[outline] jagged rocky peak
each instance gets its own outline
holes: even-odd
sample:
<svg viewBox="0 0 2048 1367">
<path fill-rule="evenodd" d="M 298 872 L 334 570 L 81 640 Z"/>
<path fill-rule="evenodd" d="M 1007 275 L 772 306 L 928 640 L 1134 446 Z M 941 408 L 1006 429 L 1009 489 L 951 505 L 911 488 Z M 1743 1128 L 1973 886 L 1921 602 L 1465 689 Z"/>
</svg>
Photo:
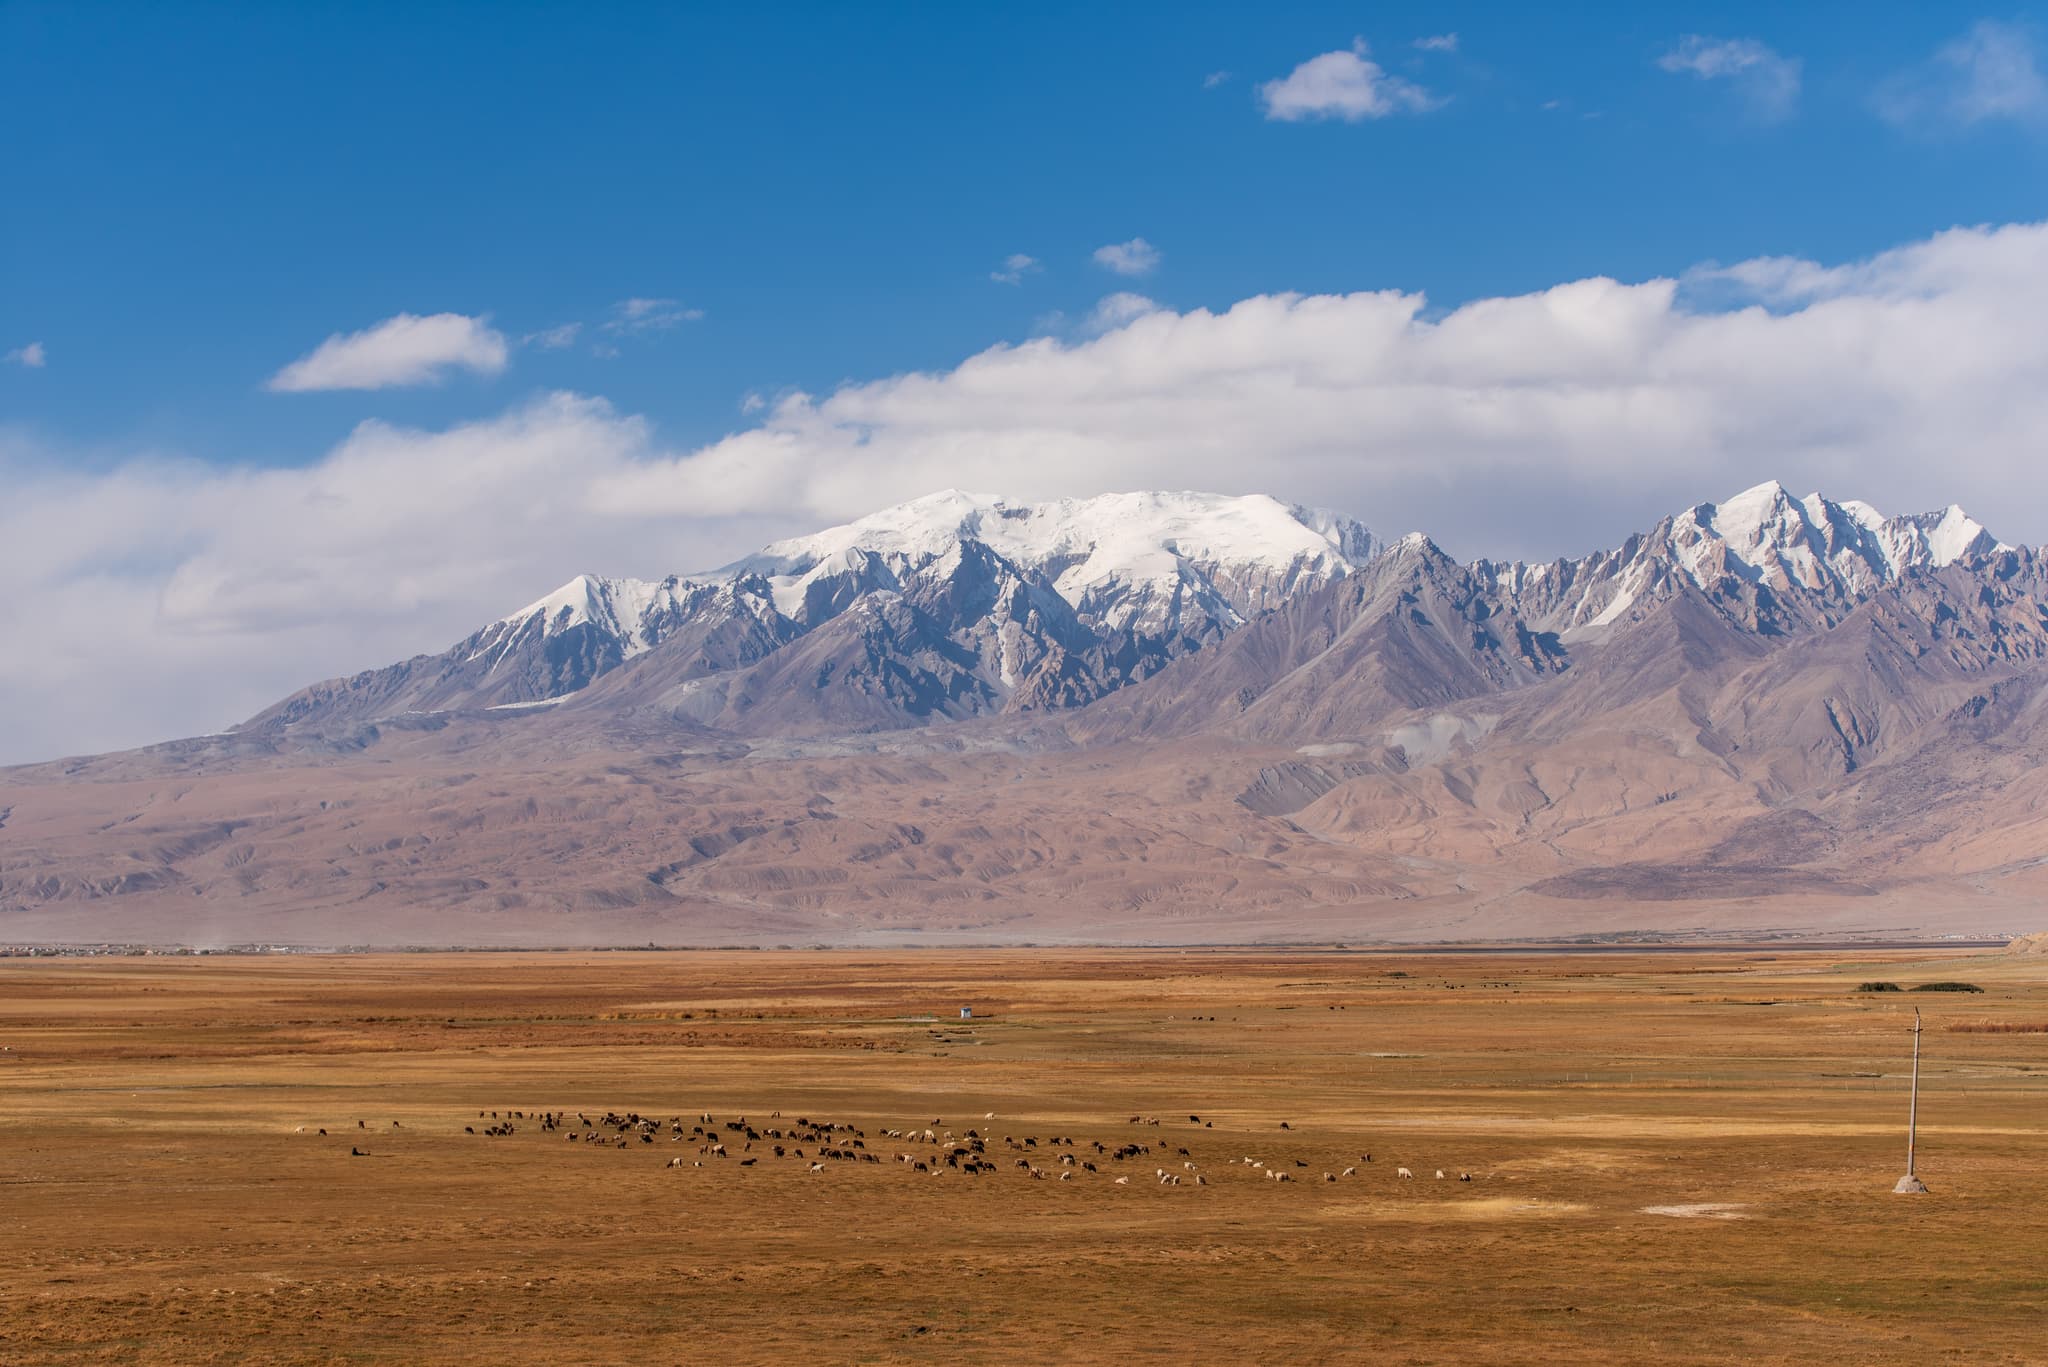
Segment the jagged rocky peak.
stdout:
<svg viewBox="0 0 2048 1367">
<path fill-rule="evenodd" d="M 1946 566 L 1959 560 L 2006 548 L 1957 505 L 1938 512 L 1887 518 L 1862 501 L 1833 502 L 1817 492 L 1795 499 L 1779 481 L 1767 481 L 1718 503 L 1699 504 L 1673 518 L 1672 536 L 1697 580 L 1710 563 L 1710 547 L 1725 550 L 1727 568 L 1779 587 L 1791 585 L 1817 590 L 1832 582 L 1858 592 L 1893 581 L 1910 569 Z"/>
<path fill-rule="evenodd" d="M 550 636 L 587 624 L 619 640 L 625 655 L 631 657 L 652 646 L 655 638 L 644 628 L 682 610 L 691 587 L 672 577 L 656 584 L 629 578 L 605 578 L 584 573 L 537 601 L 504 618 L 494 625 L 517 630 L 538 618 L 544 632 Z"/>
<path fill-rule="evenodd" d="M 1717 502 L 1696 503 L 1610 550 L 1539 564 L 1480 562 L 1475 568 L 1512 596 L 1533 621 L 1574 638 L 1597 634 L 1626 617 L 1639 604 L 1661 600 L 1685 588 L 1758 600 L 1755 612 L 1770 629 L 1791 629 L 1798 621 L 1828 626 L 1856 603 L 1914 571 L 1941 568 L 2010 549 L 1960 509 L 1888 518 L 1866 502 L 1834 501 L 1817 492 L 1796 498 L 1778 481 L 1767 481 Z"/>
</svg>

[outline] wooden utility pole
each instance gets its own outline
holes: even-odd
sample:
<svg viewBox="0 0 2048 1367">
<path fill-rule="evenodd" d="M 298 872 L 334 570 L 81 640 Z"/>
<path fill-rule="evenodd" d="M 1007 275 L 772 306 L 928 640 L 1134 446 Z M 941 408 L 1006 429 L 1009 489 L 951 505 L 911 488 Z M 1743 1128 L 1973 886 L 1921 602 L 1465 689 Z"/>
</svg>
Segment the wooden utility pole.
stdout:
<svg viewBox="0 0 2048 1367">
<path fill-rule="evenodd" d="M 1929 1190 L 1916 1174 L 1917 1097 L 1922 1027 L 1921 1014 L 1916 1006 L 1915 1018 L 1913 1060 L 1909 1106 L 1908 1159 L 1905 1174 L 1894 1187 L 1895 1194 L 1925 1194 Z"/>
</svg>

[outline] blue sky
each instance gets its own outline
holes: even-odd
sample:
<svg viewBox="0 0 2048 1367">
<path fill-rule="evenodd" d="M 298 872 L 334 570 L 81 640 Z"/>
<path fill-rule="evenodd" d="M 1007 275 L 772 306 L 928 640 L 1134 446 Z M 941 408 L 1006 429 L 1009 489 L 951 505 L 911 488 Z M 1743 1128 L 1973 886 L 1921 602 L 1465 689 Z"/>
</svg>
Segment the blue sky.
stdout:
<svg viewBox="0 0 2048 1367">
<path fill-rule="evenodd" d="M 0 228 L 0 311 L 10 347 L 41 339 L 50 361 L 39 374 L 0 373 L 3 412 L 107 457 L 142 443 L 213 460 L 284 462 L 313 458 L 366 414 L 425 424 L 453 420 L 537 386 L 600 392 L 688 444 L 739 426 L 744 395 L 950 365 L 995 340 L 1027 338 L 1051 311 L 1082 316 L 1112 282 L 1089 261 L 1096 246 L 1142 235 L 1164 255 L 1144 292 L 1171 307 L 1220 306 L 1261 291 L 1423 290 L 1437 306 L 1601 273 L 1629 280 L 1763 254 L 1855 258 L 1954 224 L 2037 220 L 2048 210 L 2048 142 L 2014 120 L 1966 129 L 1894 126 L 1872 112 L 1875 91 L 1962 31 L 1973 16 L 1948 5 L 1158 5 L 658 7 L 57 5 L 0 6 L 0 80 L 17 112 L 0 163 L 14 208 Z M 704 319 L 618 346 L 617 357 L 522 347 L 499 377 L 368 394 L 272 395 L 262 381 L 327 336 L 404 312 L 485 315 L 510 337 L 597 318 L 628 297 L 679 299 Z M 1291 124 L 1261 118 L 1256 86 L 1359 37 L 1383 66 L 1445 101 L 1422 116 Z M 1803 64 L 1796 112 L 1760 119 L 1731 83 L 1669 73 L 1656 63 L 1687 34 L 1754 38 Z M 1044 263 L 1014 288 L 988 276 L 1012 252 Z M 1455 32 L 1456 52 L 1418 52 L 1414 39 Z"/>
<path fill-rule="evenodd" d="M 2048 50 L 2042 4 L 1033 6 L 66 5 L 0 2 L 0 82 L 11 116 L 0 159 L 0 572 L 13 588 L 0 605 L 0 762 L 225 726 L 305 681 L 436 648 L 582 571 L 659 577 L 950 484 L 1033 498 L 1162 485 L 1263 492 L 1345 508 L 1385 535 L 1425 527 L 1457 554 L 1544 557 L 1604 547 L 1675 509 L 1774 477 L 1903 512 L 1961 500 L 2008 540 L 2048 541 L 2039 433 L 2048 430 Z"/>
</svg>

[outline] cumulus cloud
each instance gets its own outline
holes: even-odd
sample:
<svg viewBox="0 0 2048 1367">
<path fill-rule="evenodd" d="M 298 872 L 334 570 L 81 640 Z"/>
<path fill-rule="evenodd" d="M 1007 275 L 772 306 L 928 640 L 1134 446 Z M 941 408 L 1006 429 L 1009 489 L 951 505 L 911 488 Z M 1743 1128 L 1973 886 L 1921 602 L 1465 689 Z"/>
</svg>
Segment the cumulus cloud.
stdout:
<svg viewBox="0 0 2048 1367">
<path fill-rule="evenodd" d="M 1875 100 L 1878 112 L 1889 121 L 1905 127 L 1953 126 L 1965 127 L 1993 120 L 2041 121 L 2048 116 L 2048 83 L 2041 71 L 2036 33 L 2024 25 L 1984 20 L 1937 50 L 1921 68 L 1900 74 L 1880 89 Z"/>
<path fill-rule="evenodd" d="M 465 369 L 486 377 L 503 372 L 509 355 L 505 337 L 481 319 L 453 313 L 422 316 L 402 313 L 359 332 L 332 335 L 311 353 L 286 366 L 269 380 L 266 388 L 279 392 L 376 389 L 439 383 L 454 369 Z"/>
<path fill-rule="evenodd" d="M 1015 253 L 1006 257 L 1001 267 L 990 273 L 991 281 L 1014 286 L 1020 284 L 1025 275 L 1038 272 L 1043 267 L 1036 258 L 1022 253 Z"/>
<path fill-rule="evenodd" d="M 27 633 L 0 658 L 0 764 L 213 731 L 244 718 L 306 682 L 438 649 L 583 571 L 660 574 L 730 559 L 789 527 L 759 523 L 593 508 L 593 485 L 611 486 L 658 455 L 645 422 L 585 396 L 545 395 L 491 419 L 430 431 L 367 422 L 310 464 L 281 468 L 223 467 L 152 453 L 91 474 L 74 456 L 0 428 L 0 574 L 11 586 L 0 606 L 0 627 Z"/>
<path fill-rule="evenodd" d="M 2048 224 L 1953 230 L 1861 261 L 1768 258 L 1635 283 L 1596 278 L 1434 310 L 1420 294 L 1258 295 L 1217 312 L 1116 305 L 1101 331 L 994 346 L 941 371 L 900 374 L 772 399 L 737 432 L 692 450 L 665 447 L 646 423 L 590 397 L 547 395 L 497 417 L 437 431 L 365 424 L 325 455 L 282 469 L 231 469 L 157 457 L 100 470 L 1 431 L 0 634 L 0 759 L 26 759 L 218 728 L 312 680 L 438 649 L 584 570 L 652 577 L 719 563 L 763 542 L 953 485 L 1036 499 L 1147 487 L 1258 491 L 1350 510 L 1387 535 L 1421 527 L 1459 555 L 1550 557 L 1610 546 L 1665 514 L 1772 477 L 1903 513 L 1961 501 L 2008 541 L 2048 539 L 2038 434 L 2047 428 Z"/>
<path fill-rule="evenodd" d="M 46 352 L 43 342 L 33 341 L 8 351 L 0 360 L 33 369 L 43 368 L 46 364 Z"/>
<path fill-rule="evenodd" d="M 1722 39 L 1690 34 L 1657 61 L 1659 68 L 1671 73 L 1687 73 L 1704 80 L 1728 81 L 1753 115 L 1772 123 L 1789 117 L 1796 111 L 1802 78 L 1802 61 L 1784 56 L 1753 38 Z"/>
<path fill-rule="evenodd" d="M 1162 252 L 1142 237 L 1135 237 L 1126 242 L 1101 246 L 1094 251 L 1092 258 L 1096 264 L 1118 275 L 1136 277 L 1151 274 L 1162 261 Z"/>
<path fill-rule="evenodd" d="M 1350 49 L 1324 53 L 1299 64 L 1287 77 L 1265 82 L 1258 90 L 1268 120 L 1293 122 L 1334 118 L 1350 122 L 1381 118 L 1397 113 L 1422 113 L 1439 107 L 1443 102 L 1421 86 L 1387 72 L 1369 57 L 1365 42 L 1356 39 Z"/>
<path fill-rule="evenodd" d="M 2035 380 L 2048 360 L 2048 337 L 2033 322 L 2048 300 L 2048 225 L 1954 231 L 1865 261 L 1834 265 L 1775 260 L 1629 284 L 1595 277 L 1524 295 L 1476 300 L 1438 316 L 1420 294 L 1258 295 L 1221 312 L 1151 309 L 1084 341 L 1048 337 L 988 349 L 946 372 L 906 374 L 780 400 L 753 430 L 631 472 L 591 494 L 617 509 L 787 509 L 794 489 L 809 522 L 841 517 L 947 485 L 991 487 L 1031 498 L 1153 485 L 1267 490 L 1351 509 L 1388 532 L 1423 526 L 1463 553 L 1548 556 L 1606 545 L 1664 513 L 1774 476 L 1902 511 L 1961 501 L 2015 512 L 2044 489 L 2032 435 L 2048 422 L 2048 393 Z M 2007 539 L 2048 533 L 2048 517 L 2026 527 L 1984 513 Z"/>
</svg>

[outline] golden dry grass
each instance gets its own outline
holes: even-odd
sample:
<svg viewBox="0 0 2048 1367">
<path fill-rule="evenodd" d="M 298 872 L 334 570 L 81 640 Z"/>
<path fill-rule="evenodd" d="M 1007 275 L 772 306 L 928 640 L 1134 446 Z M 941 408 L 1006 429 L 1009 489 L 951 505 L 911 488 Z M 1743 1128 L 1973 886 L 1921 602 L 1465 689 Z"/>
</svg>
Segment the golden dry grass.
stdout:
<svg viewBox="0 0 2048 1367">
<path fill-rule="evenodd" d="M 2048 1058 L 2039 1035 L 1947 1033 L 1944 1023 L 2042 1020 L 2048 989 L 2039 960 L 1785 954 L 1549 955 L 1019 951 L 981 954 L 711 953 L 0 962 L 0 1362 L 550 1362 L 2035 1361 L 2048 1359 Z M 906 1166 L 699 1158 L 695 1142 L 571 1145 L 529 1123 L 506 1139 L 463 1134 L 489 1109 L 737 1117 L 766 1128 L 799 1115 L 857 1123 L 873 1152 L 932 1151 L 880 1136 L 911 1125 L 993 1134 L 994 1175 L 920 1174 Z M 1920 1167 L 1934 1194 L 1896 1198 L 1911 1006 L 1929 1013 Z M 1001 1136 L 1038 1138 L 1030 1160 L 1056 1174 L 1052 1136 L 1073 1136 L 1103 1172 L 1040 1182 L 1015 1168 Z M 1989 991 L 1969 998 L 1854 993 L 1864 978 L 1971 978 Z M 1158 1186 L 1185 1146 L 1210 1185 Z M 1121 1164 L 1097 1157 L 1092 1141 L 1162 1150 Z M 1297 1175 L 1279 1184 L 1237 1161 L 1248 1155 Z"/>
</svg>

